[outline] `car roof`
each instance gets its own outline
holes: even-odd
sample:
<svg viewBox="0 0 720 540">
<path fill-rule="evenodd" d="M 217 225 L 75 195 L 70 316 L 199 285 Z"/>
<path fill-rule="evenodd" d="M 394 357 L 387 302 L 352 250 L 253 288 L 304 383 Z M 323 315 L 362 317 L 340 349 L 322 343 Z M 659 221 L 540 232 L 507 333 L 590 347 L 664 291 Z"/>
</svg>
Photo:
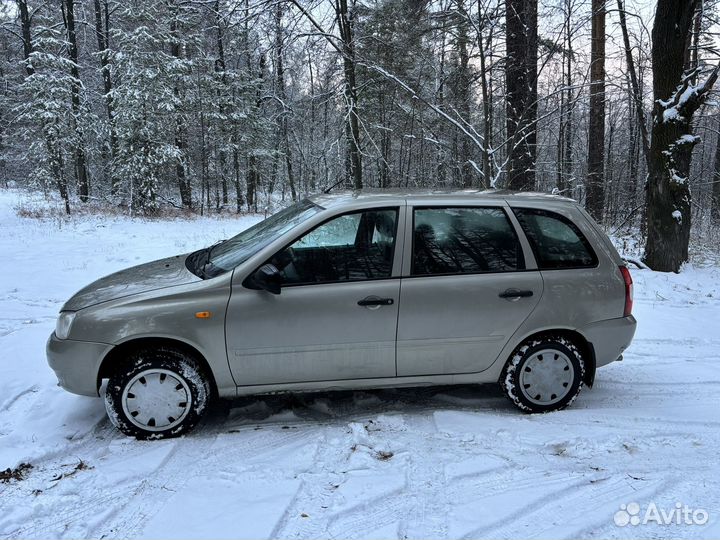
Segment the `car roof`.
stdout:
<svg viewBox="0 0 720 540">
<path fill-rule="evenodd" d="M 435 200 L 440 204 L 459 204 L 471 202 L 506 202 L 512 206 L 516 203 L 531 202 L 544 202 L 565 205 L 576 205 L 577 201 L 572 199 L 552 194 L 536 192 L 520 192 L 508 190 L 476 190 L 472 189 L 462 190 L 416 189 L 364 189 L 362 190 L 340 190 L 329 193 L 320 193 L 307 197 L 314 203 L 325 208 L 331 208 L 352 203 L 376 201 L 383 201 L 389 204 L 396 204 L 401 202 L 416 203 L 429 203 Z"/>
</svg>

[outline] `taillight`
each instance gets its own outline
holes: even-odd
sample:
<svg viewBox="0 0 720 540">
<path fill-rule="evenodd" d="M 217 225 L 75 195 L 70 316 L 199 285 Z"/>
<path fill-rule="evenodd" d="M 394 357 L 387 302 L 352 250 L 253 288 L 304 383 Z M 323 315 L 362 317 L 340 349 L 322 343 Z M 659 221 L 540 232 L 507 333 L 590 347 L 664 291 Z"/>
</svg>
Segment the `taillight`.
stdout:
<svg viewBox="0 0 720 540">
<path fill-rule="evenodd" d="M 633 283 L 631 275 L 627 267 L 621 265 L 619 268 L 624 281 L 625 287 L 625 301 L 624 312 L 623 316 L 626 317 L 630 316 L 632 312 L 633 302 Z"/>
</svg>

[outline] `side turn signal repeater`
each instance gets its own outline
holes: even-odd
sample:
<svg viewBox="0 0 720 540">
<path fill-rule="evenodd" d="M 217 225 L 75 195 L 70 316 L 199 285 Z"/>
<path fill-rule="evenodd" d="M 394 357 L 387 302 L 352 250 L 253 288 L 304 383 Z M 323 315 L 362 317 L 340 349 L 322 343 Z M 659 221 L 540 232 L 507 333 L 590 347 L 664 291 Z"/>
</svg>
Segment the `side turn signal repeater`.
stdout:
<svg viewBox="0 0 720 540">
<path fill-rule="evenodd" d="M 200 319 L 204 319 L 209 318 L 212 316 L 211 312 L 207 311 L 201 311 L 195 313 L 195 317 Z"/>
</svg>

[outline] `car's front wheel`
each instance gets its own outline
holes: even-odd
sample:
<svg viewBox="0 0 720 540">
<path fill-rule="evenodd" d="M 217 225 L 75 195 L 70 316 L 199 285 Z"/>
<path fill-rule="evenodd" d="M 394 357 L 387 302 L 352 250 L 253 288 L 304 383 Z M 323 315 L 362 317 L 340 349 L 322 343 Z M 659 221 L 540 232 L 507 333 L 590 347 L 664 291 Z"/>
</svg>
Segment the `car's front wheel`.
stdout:
<svg viewBox="0 0 720 540">
<path fill-rule="evenodd" d="M 110 420 L 123 433 L 141 439 L 156 439 L 179 436 L 191 430 L 201 418 L 206 410 L 211 396 L 210 385 L 198 362 L 191 356 L 182 351 L 169 348 L 152 348 L 135 351 L 110 377 L 105 391 L 105 405 Z"/>
<path fill-rule="evenodd" d="M 585 366 L 583 355 L 575 344 L 563 337 L 543 337 L 524 342 L 513 354 L 508 361 L 500 379 L 502 389 L 518 408 L 526 412 L 537 413 L 548 412 L 562 409 L 570 405 L 578 395 L 583 385 Z"/>
</svg>

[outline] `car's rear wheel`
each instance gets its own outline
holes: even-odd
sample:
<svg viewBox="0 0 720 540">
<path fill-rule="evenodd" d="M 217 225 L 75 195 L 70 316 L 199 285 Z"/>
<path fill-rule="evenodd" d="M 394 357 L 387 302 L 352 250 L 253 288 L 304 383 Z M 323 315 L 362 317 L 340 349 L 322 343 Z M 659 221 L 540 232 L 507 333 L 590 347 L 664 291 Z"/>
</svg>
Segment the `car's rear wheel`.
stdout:
<svg viewBox="0 0 720 540">
<path fill-rule="evenodd" d="M 559 410 L 567 407 L 575 400 L 582 388 L 585 368 L 585 363 L 580 349 L 571 341 L 562 337 L 544 337 L 530 340 L 518 347 L 506 364 L 500 379 L 502 389 L 518 408 L 526 412 L 538 413 Z"/>
<path fill-rule="evenodd" d="M 131 354 L 127 361 L 117 368 L 109 378 L 105 394 L 106 410 L 111 421 L 123 433 L 141 439 L 156 439 L 179 436 L 191 430 L 201 418 L 207 408 L 211 394 L 209 382 L 198 362 L 191 356 L 182 351 L 169 348 L 141 349 Z"/>
</svg>

